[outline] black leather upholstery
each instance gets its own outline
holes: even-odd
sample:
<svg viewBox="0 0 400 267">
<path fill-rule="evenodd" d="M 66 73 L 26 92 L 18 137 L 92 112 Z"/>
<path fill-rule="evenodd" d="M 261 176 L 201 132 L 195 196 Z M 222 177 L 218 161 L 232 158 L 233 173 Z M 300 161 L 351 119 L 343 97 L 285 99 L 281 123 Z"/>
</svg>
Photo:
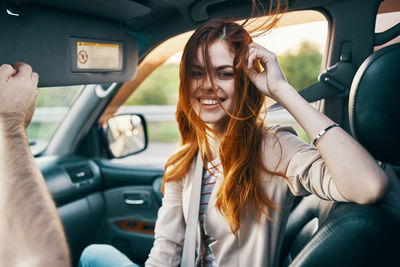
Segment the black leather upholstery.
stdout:
<svg viewBox="0 0 400 267">
<path fill-rule="evenodd" d="M 350 203 L 335 203 L 317 199 L 314 195 L 303 199 L 290 215 L 285 236 L 281 259 L 281 266 L 307 267 L 312 266 L 350 266 L 354 267 L 369 266 L 400 266 L 400 207 L 398 192 L 392 190 L 382 201 L 371 205 L 361 205 Z M 349 112 L 352 131 L 360 143 L 367 148 L 372 155 L 383 162 L 395 164 L 400 164 L 400 120 L 396 107 L 400 107 L 400 44 L 394 44 L 378 51 L 369 57 L 361 66 L 354 79 L 350 94 Z M 400 186 L 395 179 L 391 183 L 392 188 Z"/>
<path fill-rule="evenodd" d="M 371 205 L 360 205 L 349 203 L 321 203 L 320 207 L 322 211 L 330 211 L 326 219 L 322 218 L 314 217 L 313 221 L 318 221 L 319 225 L 318 231 L 310 238 L 309 233 L 299 232 L 292 244 L 286 258 L 281 266 L 294 266 L 298 267 L 319 266 L 350 266 L 354 267 L 369 266 L 400 266 L 398 254 L 398 241 L 400 240 L 399 221 L 393 218 L 393 211 L 390 206 L 383 203 Z M 303 201 L 296 209 L 303 211 L 309 208 Z M 313 199 L 312 203 L 318 203 L 319 200 Z M 310 240 L 304 244 L 302 239 Z M 302 246 L 300 252 L 297 246 Z M 307 223 L 302 230 L 307 228 Z"/>
<path fill-rule="evenodd" d="M 360 67 L 356 74 L 352 84 L 349 101 L 349 106 L 350 126 L 353 134 L 375 158 L 383 162 L 391 163 L 395 165 L 400 165 L 400 92 L 400 43 L 398 43 L 384 48 L 369 56 Z"/>
<path fill-rule="evenodd" d="M 281 257 L 282 266 L 288 266 L 312 238 L 318 229 L 321 222 L 325 220 L 328 213 L 333 204 L 333 202 L 323 200 L 312 195 L 311 196 L 304 198 L 296 207 L 292 212 L 287 223 Z"/>
</svg>

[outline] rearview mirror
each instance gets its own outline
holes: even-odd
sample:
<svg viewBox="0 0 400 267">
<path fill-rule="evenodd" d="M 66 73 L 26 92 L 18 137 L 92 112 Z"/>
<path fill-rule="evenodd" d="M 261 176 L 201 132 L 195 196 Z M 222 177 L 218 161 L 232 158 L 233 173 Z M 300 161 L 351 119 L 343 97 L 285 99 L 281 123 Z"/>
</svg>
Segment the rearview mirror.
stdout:
<svg viewBox="0 0 400 267">
<path fill-rule="evenodd" d="M 103 124 L 103 130 L 107 147 L 108 147 L 108 150 L 113 157 L 118 158 L 124 157 L 138 153 L 146 149 L 148 141 L 147 136 L 146 124 L 145 120 L 143 116 L 138 114 L 122 114 L 109 118 L 107 122 Z"/>
</svg>

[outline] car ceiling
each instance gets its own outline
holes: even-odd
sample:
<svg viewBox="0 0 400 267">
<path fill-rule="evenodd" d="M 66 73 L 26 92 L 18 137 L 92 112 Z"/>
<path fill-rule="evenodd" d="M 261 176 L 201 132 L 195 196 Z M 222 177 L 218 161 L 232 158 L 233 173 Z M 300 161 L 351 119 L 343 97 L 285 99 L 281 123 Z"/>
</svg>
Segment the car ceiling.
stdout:
<svg viewBox="0 0 400 267">
<path fill-rule="evenodd" d="M 223 17 L 237 20 L 250 17 L 252 7 L 252 2 L 263 3 L 264 7 L 258 7 L 254 15 L 265 15 L 269 5 L 269 0 L 112 0 L 1 0 L 3 9 L 5 5 L 9 15 L 15 15 L 22 14 L 22 16 L 8 16 L 4 11 L 0 16 L 1 21 L 0 28 L 9 38 L 0 41 L 0 47 L 4 48 L 0 53 L 0 57 L 3 62 L 13 62 L 20 61 L 29 62 L 41 75 L 40 86 L 48 86 L 95 83 L 124 82 L 132 79 L 135 74 L 137 62 L 142 60 L 153 48 L 169 38 L 194 29 L 207 20 L 216 17 Z M 121 41 L 126 45 L 128 53 L 124 53 L 125 68 L 118 72 L 105 72 L 94 73 L 74 72 L 71 68 L 74 57 L 71 53 L 75 48 L 71 46 L 71 37 L 89 38 L 90 40 Z M 335 6 L 347 6 L 342 3 L 350 2 L 350 7 L 359 5 L 360 0 L 289 0 L 289 11 L 308 9 L 335 10 L 336 14 L 343 13 L 354 15 L 351 10 L 336 12 Z M 286 0 L 271 0 L 275 5 L 279 1 L 283 5 Z M 368 51 L 360 54 L 357 58 L 364 59 Z M 381 0 L 373 0 L 373 4 Z M 46 42 L 46 46 L 41 45 Z"/>
<path fill-rule="evenodd" d="M 208 19 L 218 16 L 224 16 L 230 18 L 238 19 L 248 17 L 250 13 L 252 4 L 252 0 L 115 0 L 111 1 L 107 0 L 88 0 L 84 1 L 78 0 L 10 0 L 8 6 L 17 7 L 32 4 L 37 4 L 77 12 L 118 22 L 127 30 L 138 38 L 139 43 L 139 47 L 150 47 L 155 44 L 172 36 L 192 29 Z M 320 6 L 341 0 L 291 0 L 289 3 L 289 9 L 294 10 Z M 267 6 L 270 1 L 258 1 Z M 286 0 L 278 0 L 283 4 Z"/>
</svg>

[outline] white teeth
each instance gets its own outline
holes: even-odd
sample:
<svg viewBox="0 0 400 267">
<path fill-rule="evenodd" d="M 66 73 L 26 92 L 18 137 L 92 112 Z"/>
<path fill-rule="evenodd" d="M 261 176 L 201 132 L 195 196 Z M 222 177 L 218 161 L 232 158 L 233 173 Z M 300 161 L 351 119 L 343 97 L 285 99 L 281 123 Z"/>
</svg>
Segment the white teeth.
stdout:
<svg viewBox="0 0 400 267">
<path fill-rule="evenodd" d="M 219 104 L 218 103 L 218 101 L 214 99 L 205 99 L 201 100 L 202 104 L 209 105 Z"/>
</svg>

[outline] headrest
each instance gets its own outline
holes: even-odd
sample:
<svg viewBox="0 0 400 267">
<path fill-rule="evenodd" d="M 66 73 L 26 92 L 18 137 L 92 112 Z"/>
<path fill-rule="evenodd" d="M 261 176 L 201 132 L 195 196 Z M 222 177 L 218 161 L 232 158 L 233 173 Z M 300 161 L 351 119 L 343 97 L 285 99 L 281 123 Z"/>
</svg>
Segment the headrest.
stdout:
<svg viewBox="0 0 400 267">
<path fill-rule="evenodd" d="M 349 115 L 351 131 L 354 137 L 378 160 L 395 165 L 400 165 L 400 42 L 386 47 L 372 54 L 365 60 L 356 73 L 351 87 L 349 99 Z"/>
</svg>

